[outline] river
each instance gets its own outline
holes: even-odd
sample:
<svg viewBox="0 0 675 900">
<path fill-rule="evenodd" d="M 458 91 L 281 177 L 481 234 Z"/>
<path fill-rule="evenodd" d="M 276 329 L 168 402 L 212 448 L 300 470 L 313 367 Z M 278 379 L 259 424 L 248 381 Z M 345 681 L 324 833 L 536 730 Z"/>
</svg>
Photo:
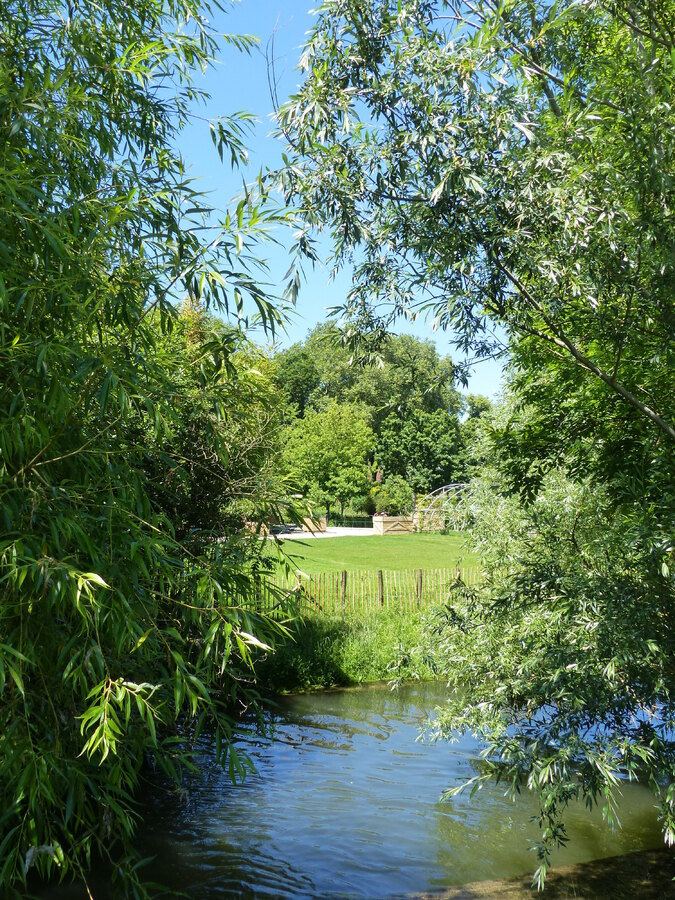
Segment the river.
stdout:
<svg viewBox="0 0 675 900">
<path fill-rule="evenodd" d="M 258 770 L 241 784 L 233 785 L 205 747 L 199 776 L 190 777 L 183 794 L 156 792 L 147 800 L 140 842 L 142 853 L 155 856 L 147 875 L 195 898 L 251 897 L 391 897 L 488 879 L 500 879 L 532 872 L 537 862 L 527 845 L 537 834 L 531 819 L 537 807 L 526 791 L 515 803 L 504 796 L 504 788 L 490 783 L 471 799 L 468 794 L 440 803 L 441 792 L 475 775 L 478 746 L 469 736 L 456 743 L 426 743 L 417 739 L 428 715 L 443 701 L 447 689 L 440 683 L 421 683 L 391 691 L 384 685 L 291 696 L 278 701 L 273 741 L 250 735 L 244 743 Z M 621 808 L 622 830 L 613 835 L 597 811 L 590 815 L 584 807 L 572 808 L 567 818 L 571 841 L 555 860 L 560 866 L 662 845 L 652 793 L 638 784 L 624 784 Z"/>
</svg>

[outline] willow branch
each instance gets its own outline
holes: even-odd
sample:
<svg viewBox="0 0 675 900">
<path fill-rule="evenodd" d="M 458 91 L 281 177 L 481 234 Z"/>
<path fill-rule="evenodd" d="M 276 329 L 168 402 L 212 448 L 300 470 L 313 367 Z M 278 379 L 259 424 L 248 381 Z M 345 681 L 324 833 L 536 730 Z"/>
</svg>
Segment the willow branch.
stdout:
<svg viewBox="0 0 675 900">
<path fill-rule="evenodd" d="M 564 349 L 576 360 L 579 365 L 592 373 L 606 384 L 634 408 L 655 424 L 672 439 L 675 440 L 675 428 L 654 410 L 636 397 L 633 393 L 614 377 L 606 372 L 584 354 L 562 330 L 558 328 L 546 313 L 541 305 L 515 274 L 510 271 L 498 258 L 493 256 L 496 265 L 522 297 L 541 317 L 550 331 L 550 338 L 560 347 Z"/>
</svg>

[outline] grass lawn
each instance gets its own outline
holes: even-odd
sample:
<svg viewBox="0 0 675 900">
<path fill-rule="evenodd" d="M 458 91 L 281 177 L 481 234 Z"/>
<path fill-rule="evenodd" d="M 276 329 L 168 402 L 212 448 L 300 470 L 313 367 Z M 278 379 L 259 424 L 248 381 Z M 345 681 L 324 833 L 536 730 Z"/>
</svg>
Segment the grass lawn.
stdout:
<svg viewBox="0 0 675 900">
<path fill-rule="evenodd" d="M 427 569 L 447 568 L 458 564 L 472 566 L 476 564 L 476 557 L 466 549 L 464 536 L 456 533 L 446 535 L 422 533 L 417 534 L 358 536 L 286 541 L 283 548 L 296 565 L 307 574 L 315 574 L 340 570 L 359 571 Z"/>
</svg>

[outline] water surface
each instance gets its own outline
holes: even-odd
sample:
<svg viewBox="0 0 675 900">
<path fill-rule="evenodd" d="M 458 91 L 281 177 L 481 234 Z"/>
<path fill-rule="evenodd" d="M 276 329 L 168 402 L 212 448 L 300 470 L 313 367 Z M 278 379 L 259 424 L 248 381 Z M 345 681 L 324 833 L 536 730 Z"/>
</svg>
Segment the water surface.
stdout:
<svg viewBox="0 0 675 900">
<path fill-rule="evenodd" d="M 537 861 L 527 846 L 537 833 L 530 820 L 537 810 L 533 798 L 525 794 L 514 803 L 505 797 L 501 786 L 489 785 L 471 799 L 465 795 L 440 803 L 441 791 L 473 776 L 479 747 L 470 737 L 453 744 L 420 742 L 417 737 L 428 715 L 447 695 L 443 684 L 407 685 L 392 693 L 385 685 L 294 696 L 280 701 L 273 741 L 252 737 L 246 744 L 258 772 L 234 787 L 206 750 L 201 775 L 191 780 L 183 796 L 157 794 L 148 802 L 142 852 L 157 855 L 147 874 L 193 897 L 390 897 L 486 879 L 503 878 L 533 872 Z M 591 815 L 581 806 L 567 817 L 571 839 L 569 847 L 555 856 L 560 865 L 662 846 L 653 795 L 640 785 L 626 784 L 621 809 L 623 830 L 613 835 L 598 812 Z"/>
</svg>

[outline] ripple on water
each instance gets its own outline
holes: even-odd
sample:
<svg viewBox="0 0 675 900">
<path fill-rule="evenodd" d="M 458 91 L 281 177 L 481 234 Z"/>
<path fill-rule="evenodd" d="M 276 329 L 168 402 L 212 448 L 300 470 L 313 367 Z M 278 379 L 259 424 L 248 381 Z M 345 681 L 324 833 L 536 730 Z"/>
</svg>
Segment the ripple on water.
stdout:
<svg viewBox="0 0 675 900">
<path fill-rule="evenodd" d="M 147 803 L 142 851 L 156 856 L 148 875 L 198 898 L 308 897 L 384 897 L 436 889 L 486 879 L 504 878 L 531 872 L 536 864 L 527 842 L 537 835 L 530 819 L 536 811 L 534 800 L 525 793 L 513 804 L 498 785 L 488 785 L 472 799 L 463 794 L 447 803 L 438 803 L 442 791 L 475 775 L 479 746 L 466 736 L 456 744 L 420 742 L 417 737 L 429 713 L 442 703 L 448 689 L 438 684 L 418 684 L 392 692 L 384 687 L 330 692 L 284 698 L 275 713 L 275 741 L 251 735 L 243 745 L 258 769 L 241 784 L 232 786 L 205 745 L 202 772 L 189 780 L 186 799 L 157 794 Z M 569 815 L 570 846 L 557 859 L 567 864 L 661 845 L 653 797 L 642 786 L 625 784 L 622 808 L 623 831 L 613 836 L 596 813 L 590 817 L 583 808 Z"/>
<path fill-rule="evenodd" d="M 525 795 L 514 805 L 499 787 L 490 784 L 472 800 L 463 795 L 446 804 L 438 803 L 442 790 L 474 774 L 478 746 L 466 737 L 456 744 L 420 742 L 417 738 L 427 716 L 447 695 L 443 685 L 406 686 L 393 693 L 384 688 L 328 692 L 284 699 L 276 714 L 275 741 L 253 740 L 247 748 L 258 770 L 242 786 L 232 786 L 222 773 L 195 780 L 177 832 L 153 804 L 154 844 L 160 848 L 156 877 L 170 877 L 193 896 L 380 897 L 526 873 L 536 865 L 527 843 L 537 835 L 530 820 L 536 810 L 532 798 Z M 638 785 L 626 785 L 623 807 L 625 830 L 614 837 L 597 817 L 578 811 L 570 817 L 572 840 L 560 861 L 572 862 L 659 845 L 660 840 L 652 796 Z"/>
</svg>

